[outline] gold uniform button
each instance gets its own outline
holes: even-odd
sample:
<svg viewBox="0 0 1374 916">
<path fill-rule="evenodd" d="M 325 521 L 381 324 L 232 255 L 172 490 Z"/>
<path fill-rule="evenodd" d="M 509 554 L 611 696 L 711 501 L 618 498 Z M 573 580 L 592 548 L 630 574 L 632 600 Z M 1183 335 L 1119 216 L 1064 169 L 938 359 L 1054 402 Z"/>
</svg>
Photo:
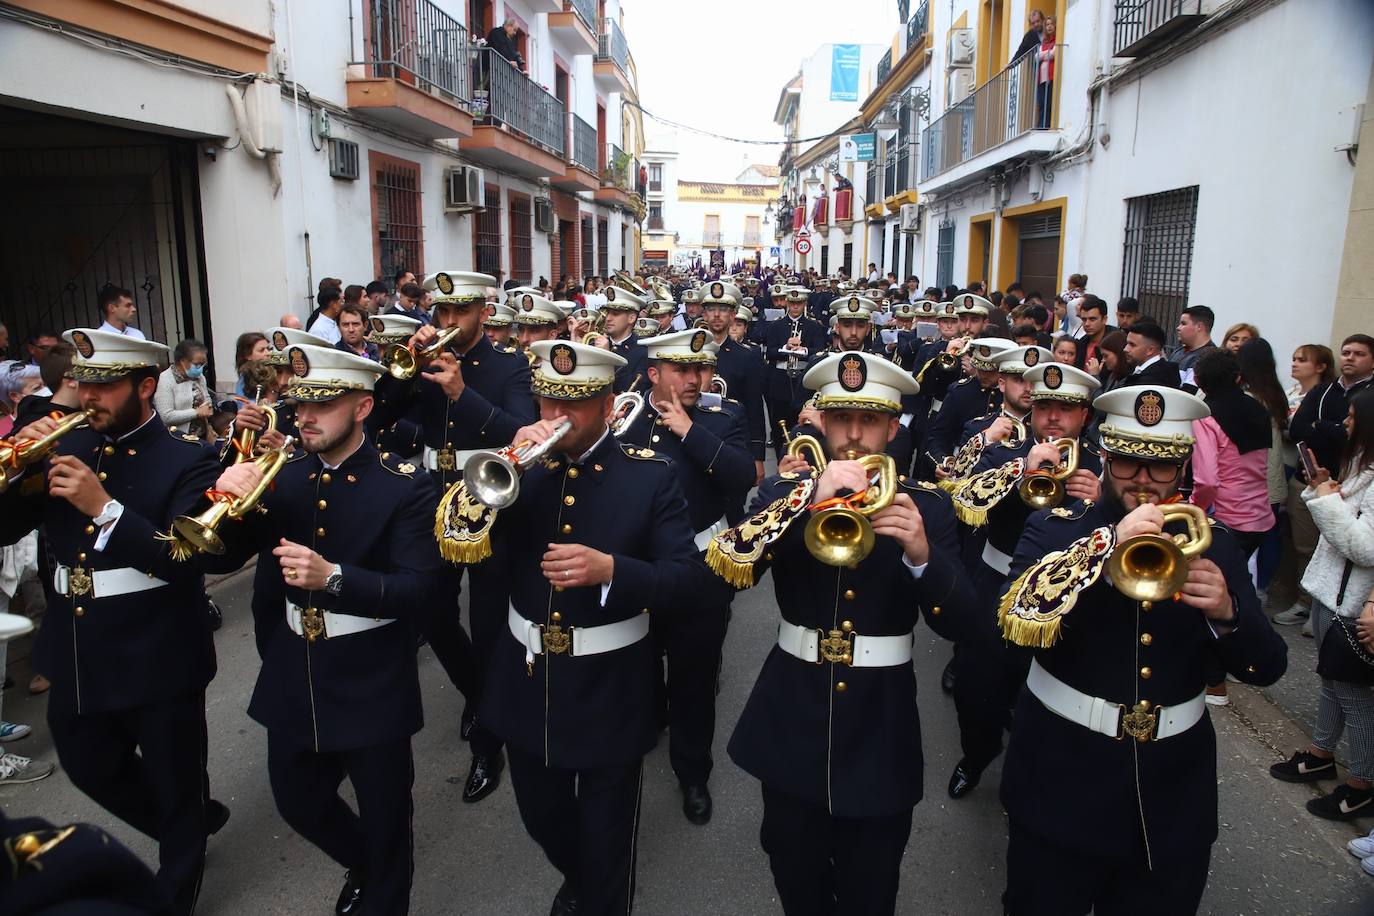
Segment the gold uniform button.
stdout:
<svg viewBox="0 0 1374 916">
<path fill-rule="evenodd" d="M 1254 674 L 1256 673 L 1256 668 L 1252 665 L 1247 667 L 1247 673 Z"/>
<path fill-rule="evenodd" d="M 316 535 L 322 537 L 326 535 L 326 529 L 323 527 L 318 527 L 316 530 Z"/>
<path fill-rule="evenodd" d="M 851 589 L 847 589 L 842 596 L 847 600 L 854 600 L 855 596 L 855 592 Z"/>
<path fill-rule="evenodd" d="M 450 428 L 454 427 L 454 421 L 449 420 L 447 425 Z"/>
<path fill-rule="evenodd" d="M 321 476 L 321 481 L 323 484 L 327 484 L 331 483 L 332 477 L 328 472 L 324 472 Z"/>
<path fill-rule="evenodd" d="M 842 622 L 841 627 L 844 632 L 847 633 L 851 632 L 853 630 L 853 626 L 852 621 L 846 620 Z"/>
<path fill-rule="evenodd" d="M 571 524 L 564 524 L 561 529 L 562 533 L 566 535 L 571 534 L 573 529 Z"/>
<path fill-rule="evenodd" d="M 87 554 L 84 552 L 80 552 L 78 555 L 78 562 L 83 563 L 87 560 Z"/>
<path fill-rule="evenodd" d="M 99 481 L 103 481 L 107 480 L 108 474 L 104 471 L 100 471 L 97 475 Z"/>
<path fill-rule="evenodd" d="M 127 451 L 128 456 L 133 458 L 136 454 L 136 450 L 130 447 Z"/>
<path fill-rule="evenodd" d="M 554 611 L 551 616 L 551 620 L 555 623 L 560 622 L 562 618 L 560 612 Z"/>
<path fill-rule="evenodd" d="M 845 681 L 841 681 L 836 683 L 835 688 L 836 692 L 840 692 L 841 693 L 847 691 L 847 685 Z"/>
<path fill-rule="evenodd" d="M 1140 643 L 1144 646 L 1148 646 L 1152 645 L 1153 639 L 1152 634 L 1148 633 L 1142 633 L 1140 637 Z"/>
<path fill-rule="evenodd" d="M 1152 669 L 1147 666 L 1140 669 L 1140 674 L 1141 678 L 1145 679 L 1149 679 L 1152 675 Z"/>
<path fill-rule="evenodd" d="M 660 441 L 660 437 L 658 435 L 654 435 L 650 438 L 652 442 L 657 443 Z"/>
<path fill-rule="evenodd" d="M 390 455 L 390 453 L 388 452 L 384 452 L 380 455 L 382 459 L 389 459 Z"/>
<path fill-rule="evenodd" d="M 554 585 L 554 592 L 564 592 L 564 587 L 560 585 Z"/>
<path fill-rule="evenodd" d="M 74 610 L 75 616 L 80 617 L 84 616 L 84 607 L 78 606 Z"/>
<path fill-rule="evenodd" d="M 318 510 L 325 510 L 327 507 L 327 501 L 322 499 L 317 502 Z"/>
<path fill-rule="evenodd" d="M 942 608 L 938 606 L 931 607 L 931 614 L 937 616 L 942 613 Z"/>
<path fill-rule="evenodd" d="M 103 454 L 106 456 L 112 456 L 115 450 L 112 445 L 106 445 L 103 449 Z"/>
<path fill-rule="evenodd" d="M 84 529 L 86 534 L 89 535 L 94 534 L 95 530 L 94 526 L 88 524 Z"/>
<path fill-rule="evenodd" d="M 567 473 L 570 478 L 576 479 L 579 475 L 579 470 L 574 467 L 570 467 Z"/>
<path fill-rule="evenodd" d="M 574 496 L 570 495 L 565 496 L 563 501 L 565 505 L 570 507 L 574 505 L 576 501 Z"/>
</svg>

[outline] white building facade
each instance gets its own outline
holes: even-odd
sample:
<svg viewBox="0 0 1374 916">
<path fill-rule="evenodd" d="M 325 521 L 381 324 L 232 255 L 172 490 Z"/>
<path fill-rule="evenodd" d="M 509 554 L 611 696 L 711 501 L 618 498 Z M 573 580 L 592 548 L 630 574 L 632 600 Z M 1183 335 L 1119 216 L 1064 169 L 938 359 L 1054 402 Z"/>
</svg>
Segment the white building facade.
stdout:
<svg viewBox="0 0 1374 916">
<path fill-rule="evenodd" d="M 636 77 L 617 0 L 410 0 L 176 0 L 135 7 L 118 1 L 55 5 L 23 0 L 0 11 L 0 109 L 10 129 L 0 144 L 0 180 L 29 219 L 6 231 L 4 309 L 13 337 L 40 327 L 63 328 L 95 322 L 95 291 L 107 281 L 133 290 L 143 329 L 169 345 L 191 336 L 210 342 L 220 387 L 231 385 L 234 340 L 240 332 L 274 326 L 282 314 L 309 315 L 318 283 L 326 276 L 361 285 L 405 270 L 476 269 L 523 282 L 636 268 L 643 211 L 642 122 L 634 105 Z M 521 71 L 479 41 L 508 17 L 516 20 Z"/>
</svg>

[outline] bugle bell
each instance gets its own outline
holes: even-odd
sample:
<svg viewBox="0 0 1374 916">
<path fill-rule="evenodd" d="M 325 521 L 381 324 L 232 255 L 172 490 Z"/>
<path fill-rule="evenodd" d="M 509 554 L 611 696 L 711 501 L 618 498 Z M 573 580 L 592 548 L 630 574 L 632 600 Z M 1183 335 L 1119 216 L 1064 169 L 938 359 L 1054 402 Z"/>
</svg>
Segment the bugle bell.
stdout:
<svg viewBox="0 0 1374 916">
<path fill-rule="evenodd" d="M 68 433 L 87 424 L 91 411 L 78 411 L 61 417 L 55 413 L 50 416 L 56 421 L 56 427 L 40 439 L 28 440 L 0 439 L 0 492 L 4 492 L 10 484 L 26 468 L 44 459 L 54 451 L 59 440 Z"/>
<path fill-rule="evenodd" d="M 380 361 L 392 377 L 402 381 L 412 378 L 419 369 L 421 361 L 434 358 L 441 354 L 462 332 L 461 326 L 456 325 L 443 332 L 424 348 L 416 352 L 409 344 L 393 344 L 386 347 L 382 354 Z"/>
<path fill-rule="evenodd" d="M 1023 502 L 1034 510 L 1058 507 L 1063 501 L 1065 496 L 1065 481 L 1078 470 L 1080 451 L 1078 439 L 1062 438 L 1051 443 L 1060 451 L 1062 457 L 1060 463 L 1053 468 L 1033 469 L 1026 472 L 1018 487 L 1018 492 Z"/>
<path fill-rule="evenodd" d="M 637 374 L 627 389 L 614 397 L 610 422 L 611 434 L 618 438 L 631 428 L 645 407 L 645 399 L 643 394 L 636 390 L 642 377 Z"/>
<path fill-rule="evenodd" d="M 878 481 L 859 493 L 836 499 L 833 504 L 814 510 L 804 532 L 804 542 L 809 552 L 825 565 L 854 567 L 873 550 L 876 540 L 869 517 L 889 507 L 895 498 L 897 478 L 895 460 L 886 454 L 869 454 L 857 460 L 871 478 L 876 476 Z"/>
<path fill-rule="evenodd" d="M 262 478 L 252 491 L 244 496 L 238 497 L 212 490 L 206 493 L 211 500 L 211 506 L 197 516 L 179 516 L 173 519 L 171 535 L 160 537 L 173 543 L 173 557 L 179 560 L 188 559 L 192 552 L 181 545 L 188 544 L 197 552 L 222 556 L 226 547 L 216 530 L 226 518 L 240 519 L 255 509 L 275 477 L 290 458 L 293 441 L 289 436 L 283 445 L 252 459 L 262 471 Z"/>
<path fill-rule="evenodd" d="M 951 370 L 958 366 L 963 355 L 972 339 L 967 336 L 955 339 L 961 341 L 960 345 L 953 351 L 946 350 L 937 355 L 937 362 L 941 369 Z"/>
<path fill-rule="evenodd" d="M 278 418 L 276 410 L 272 406 L 261 403 L 262 389 L 260 385 L 257 390 L 257 397 L 253 405 L 257 409 L 262 410 L 266 416 L 266 427 L 261 431 L 245 427 L 236 437 L 234 448 L 236 453 L 234 464 L 252 460 L 259 436 L 275 431 L 278 424 Z"/>
<path fill-rule="evenodd" d="M 1107 562 L 1107 572 L 1118 591 L 1130 598 L 1147 604 L 1166 599 L 1180 591 L 1187 579 L 1190 560 L 1204 553 L 1212 544 L 1211 526 L 1203 509 L 1197 506 L 1181 502 L 1158 505 L 1167 523 L 1170 519 L 1181 519 L 1187 522 L 1187 534 L 1170 535 L 1166 533 L 1138 535 L 1117 544 Z M 1150 493 L 1137 494 L 1138 506 L 1148 502 Z"/>
<path fill-rule="evenodd" d="M 503 509 L 513 504 L 519 496 L 519 481 L 525 467 L 545 455 L 572 427 L 572 422 L 565 417 L 559 420 L 552 434 L 541 443 L 522 442 L 494 451 L 480 451 L 471 455 L 464 464 L 463 482 L 474 499 L 491 509 Z"/>
</svg>

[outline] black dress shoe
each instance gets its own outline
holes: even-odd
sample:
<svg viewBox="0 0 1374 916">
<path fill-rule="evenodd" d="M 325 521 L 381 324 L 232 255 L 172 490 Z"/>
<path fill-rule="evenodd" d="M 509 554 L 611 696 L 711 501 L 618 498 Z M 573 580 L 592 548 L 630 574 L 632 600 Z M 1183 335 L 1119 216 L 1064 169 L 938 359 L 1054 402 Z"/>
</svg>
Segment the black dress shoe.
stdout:
<svg viewBox="0 0 1374 916">
<path fill-rule="evenodd" d="M 499 786 L 501 773 L 505 764 L 504 755 L 499 752 L 492 755 L 474 755 L 468 777 L 462 795 L 462 801 L 469 803 L 475 803 L 490 795 Z"/>
<path fill-rule="evenodd" d="M 338 898 L 335 909 L 337 916 L 347 916 L 359 913 L 361 909 L 363 890 L 363 884 L 361 875 L 356 876 L 351 869 L 345 872 L 345 881 Z"/>
<path fill-rule="evenodd" d="M 213 599 L 207 597 L 207 610 L 210 620 L 210 626 L 212 631 L 218 631 L 222 626 L 223 620 L 221 611 Z"/>
<path fill-rule="evenodd" d="M 712 812 L 712 798 L 708 787 L 704 784 L 682 784 L 683 802 L 682 809 L 689 822 L 695 825 L 704 825 L 710 821 Z"/>
<path fill-rule="evenodd" d="M 219 832 L 227 822 L 230 816 L 230 809 L 220 801 L 212 799 L 206 805 L 206 817 L 207 835 L 213 835 Z"/>
<path fill-rule="evenodd" d="M 951 775 L 948 787 L 948 792 L 951 798 L 958 799 L 963 797 L 972 791 L 979 783 L 982 771 L 974 768 L 965 760 L 961 759 Z"/>
<path fill-rule="evenodd" d="M 954 690 L 956 680 L 954 659 L 951 659 L 944 669 L 941 676 L 941 688 L 945 694 L 952 694 Z"/>
<path fill-rule="evenodd" d="M 475 712 L 470 712 L 466 707 L 461 717 L 460 734 L 461 740 L 468 741 L 477 722 L 477 717 Z"/>
<path fill-rule="evenodd" d="M 575 916 L 578 907 L 576 898 L 569 887 L 568 882 L 565 881 L 554 898 L 550 912 L 550 916 Z"/>
</svg>

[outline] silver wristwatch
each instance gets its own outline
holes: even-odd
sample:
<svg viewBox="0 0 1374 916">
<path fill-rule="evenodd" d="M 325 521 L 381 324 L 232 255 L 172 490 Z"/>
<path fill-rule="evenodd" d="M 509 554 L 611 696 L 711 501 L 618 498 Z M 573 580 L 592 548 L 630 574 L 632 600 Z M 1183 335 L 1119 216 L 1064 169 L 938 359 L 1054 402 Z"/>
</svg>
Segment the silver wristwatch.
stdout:
<svg viewBox="0 0 1374 916">
<path fill-rule="evenodd" d="M 331 594 L 337 596 L 341 593 L 343 580 L 343 573 L 340 565 L 335 564 L 325 583 L 325 590 Z"/>
</svg>

